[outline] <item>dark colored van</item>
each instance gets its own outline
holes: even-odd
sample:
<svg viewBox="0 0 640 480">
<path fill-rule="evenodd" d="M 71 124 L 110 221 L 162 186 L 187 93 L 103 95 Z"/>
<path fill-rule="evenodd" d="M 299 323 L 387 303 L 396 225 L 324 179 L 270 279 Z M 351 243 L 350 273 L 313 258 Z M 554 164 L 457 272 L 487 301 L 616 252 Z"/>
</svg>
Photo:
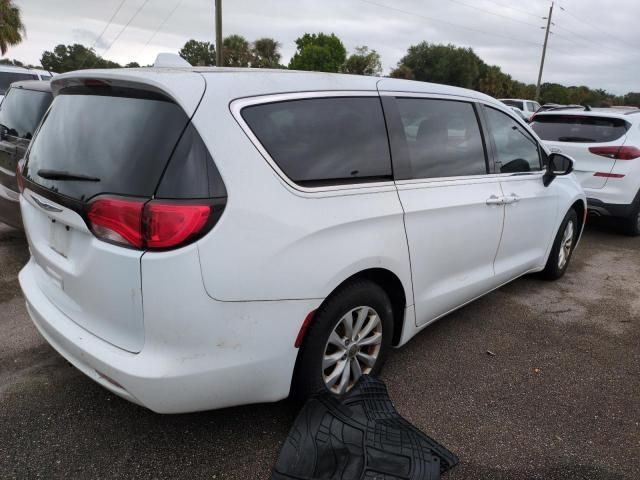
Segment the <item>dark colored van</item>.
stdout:
<svg viewBox="0 0 640 480">
<path fill-rule="evenodd" d="M 22 222 L 20 212 L 18 187 L 15 175 L 17 164 L 24 156 L 36 130 L 53 99 L 49 81 L 28 80 L 13 83 L 7 92 L 0 106 L 0 221 L 17 228 L 22 228 Z"/>
</svg>

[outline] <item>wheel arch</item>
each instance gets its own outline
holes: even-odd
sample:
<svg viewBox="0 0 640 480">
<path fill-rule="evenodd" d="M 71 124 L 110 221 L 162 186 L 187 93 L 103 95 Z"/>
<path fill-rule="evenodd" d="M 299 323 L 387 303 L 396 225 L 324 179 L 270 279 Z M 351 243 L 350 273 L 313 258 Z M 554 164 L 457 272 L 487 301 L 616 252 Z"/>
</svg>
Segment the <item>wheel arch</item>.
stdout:
<svg viewBox="0 0 640 480">
<path fill-rule="evenodd" d="M 393 331 L 392 345 L 397 346 L 400 342 L 404 325 L 405 313 L 408 295 L 400 278 L 390 270 L 385 268 L 368 268 L 351 275 L 335 287 L 327 297 L 328 298 L 348 284 L 361 279 L 369 280 L 377 284 L 386 292 L 390 299 L 393 311 L 393 320 L 394 326 Z"/>
</svg>

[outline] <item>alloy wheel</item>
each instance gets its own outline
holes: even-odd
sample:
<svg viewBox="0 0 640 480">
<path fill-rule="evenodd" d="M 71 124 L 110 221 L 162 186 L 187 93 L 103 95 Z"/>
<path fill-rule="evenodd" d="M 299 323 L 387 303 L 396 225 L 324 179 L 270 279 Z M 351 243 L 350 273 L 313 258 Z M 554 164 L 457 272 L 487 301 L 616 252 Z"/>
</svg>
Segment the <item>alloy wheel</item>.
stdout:
<svg viewBox="0 0 640 480">
<path fill-rule="evenodd" d="M 567 224 L 564 231 L 561 242 L 558 260 L 558 266 L 561 270 L 565 267 L 570 257 L 571 252 L 573 245 L 575 228 L 574 227 L 574 222 L 570 220 Z"/>
<path fill-rule="evenodd" d="M 373 308 L 366 306 L 360 306 L 351 310 L 341 317 L 332 331 L 326 344 L 323 357 L 322 369 L 323 379 L 326 386 L 331 392 L 340 395 L 348 391 L 363 374 L 370 374 L 380 354 L 382 339 L 382 323 L 380 317 Z"/>
</svg>

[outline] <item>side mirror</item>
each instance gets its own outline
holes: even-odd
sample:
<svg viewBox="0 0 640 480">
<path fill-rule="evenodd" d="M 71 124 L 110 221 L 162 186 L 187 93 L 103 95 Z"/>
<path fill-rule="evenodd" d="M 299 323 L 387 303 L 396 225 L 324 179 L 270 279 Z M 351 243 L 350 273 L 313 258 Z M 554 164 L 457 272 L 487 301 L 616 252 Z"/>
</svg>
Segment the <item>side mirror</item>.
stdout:
<svg viewBox="0 0 640 480">
<path fill-rule="evenodd" d="M 548 157 L 548 161 L 546 167 L 546 172 L 543 178 L 544 185 L 547 186 L 551 183 L 556 176 L 563 176 L 568 175 L 573 172 L 574 160 L 566 155 L 559 153 L 553 153 Z"/>
</svg>

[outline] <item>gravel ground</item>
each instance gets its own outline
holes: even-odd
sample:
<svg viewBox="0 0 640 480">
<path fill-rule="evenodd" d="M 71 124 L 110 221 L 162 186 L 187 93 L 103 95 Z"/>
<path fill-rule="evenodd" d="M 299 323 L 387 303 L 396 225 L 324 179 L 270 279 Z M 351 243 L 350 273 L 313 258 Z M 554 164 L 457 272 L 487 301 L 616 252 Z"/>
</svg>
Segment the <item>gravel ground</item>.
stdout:
<svg viewBox="0 0 640 480">
<path fill-rule="evenodd" d="M 436 323 L 392 355 L 382 377 L 401 415 L 459 455 L 461 463 L 445 477 L 451 480 L 474 479 L 640 479 L 640 240 L 621 236 L 607 223 L 589 226 L 566 277 L 554 284 L 531 277 L 520 279 Z M 16 274 L 29 257 L 23 235 L 0 224 L 0 478 L 165 478 L 266 479 L 298 409 L 291 401 L 186 415 L 161 416 L 117 398 L 75 370 L 43 341 L 27 317 Z"/>
</svg>

